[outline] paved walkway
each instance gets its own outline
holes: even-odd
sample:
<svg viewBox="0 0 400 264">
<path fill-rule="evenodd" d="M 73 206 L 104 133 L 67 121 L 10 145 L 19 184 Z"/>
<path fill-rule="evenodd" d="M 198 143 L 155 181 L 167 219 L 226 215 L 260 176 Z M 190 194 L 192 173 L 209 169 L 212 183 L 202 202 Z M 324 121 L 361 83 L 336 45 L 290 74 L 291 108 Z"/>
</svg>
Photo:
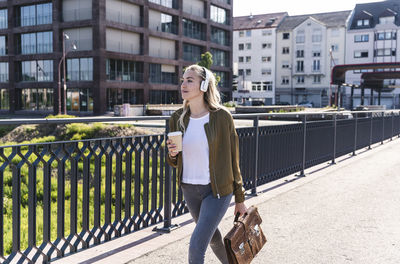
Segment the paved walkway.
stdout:
<svg viewBox="0 0 400 264">
<path fill-rule="evenodd" d="M 362 150 L 354 157 L 345 156 L 338 159 L 336 165 L 321 164 L 306 171 L 306 177 L 302 178 L 292 175 L 259 188 L 260 193 L 257 197 L 249 197 L 246 201 L 247 205 L 257 204 L 263 219 L 262 227 L 267 237 L 268 242 L 253 263 L 295 264 L 324 263 L 375 263 L 396 264 L 400 263 L 400 139 L 396 139 L 392 142 L 388 142 L 383 145 L 375 145 L 371 151 Z M 187 252 L 190 234 L 194 226 L 188 214 L 172 221 L 183 226 L 169 234 L 157 234 L 148 229 L 138 232 L 65 258 L 54 263 L 107 263 L 152 264 L 187 263 Z M 228 211 L 220 226 L 224 234 L 231 228 L 233 219 L 233 206 Z M 209 248 L 208 248 L 205 263 L 219 263 Z"/>
</svg>

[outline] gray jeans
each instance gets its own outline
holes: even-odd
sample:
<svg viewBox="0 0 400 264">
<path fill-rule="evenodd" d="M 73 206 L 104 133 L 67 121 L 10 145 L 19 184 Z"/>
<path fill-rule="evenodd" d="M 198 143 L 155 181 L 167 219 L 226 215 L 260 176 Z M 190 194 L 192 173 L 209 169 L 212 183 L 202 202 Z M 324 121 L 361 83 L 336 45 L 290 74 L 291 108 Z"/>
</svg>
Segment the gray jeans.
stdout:
<svg viewBox="0 0 400 264">
<path fill-rule="evenodd" d="M 218 198 L 214 197 L 211 189 L 211 185 L 195 185 L 182 183 L 182 190 L 188 209 L 196 223 L 196 226 L 191 236 L 189 250 L 189 264 L 204 263 L 205 252 L 209 243 L 214 253 L 221 262 L 222 263 L 228 263 L 227 257 L 221 234 L 218 229 L 218 225 L 228 209 L 232 196 L 232 194 Z"/>
</svg>

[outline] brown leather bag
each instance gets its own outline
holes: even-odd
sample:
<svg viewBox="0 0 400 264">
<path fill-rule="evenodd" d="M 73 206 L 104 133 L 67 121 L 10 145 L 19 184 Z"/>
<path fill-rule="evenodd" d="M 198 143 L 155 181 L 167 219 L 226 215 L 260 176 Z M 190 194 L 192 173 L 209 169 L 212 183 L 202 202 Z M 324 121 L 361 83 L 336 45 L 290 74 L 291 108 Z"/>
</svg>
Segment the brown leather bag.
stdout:
<svg viewBox="0 0 400 264">
<path fill-rule="evenodd" d="M 255 206 L 251 206 L 247 211 L 243 218 L 239 218 L 239 214 L 236 215 L 234 222 L 234 226 L 228 233 L 224 238 L 224 242 L 228 258 L 230 264 L 243 264 L 250 263 L 267 241 L 262 230 L 260 225 L 262 220 Z"/>
</svg>

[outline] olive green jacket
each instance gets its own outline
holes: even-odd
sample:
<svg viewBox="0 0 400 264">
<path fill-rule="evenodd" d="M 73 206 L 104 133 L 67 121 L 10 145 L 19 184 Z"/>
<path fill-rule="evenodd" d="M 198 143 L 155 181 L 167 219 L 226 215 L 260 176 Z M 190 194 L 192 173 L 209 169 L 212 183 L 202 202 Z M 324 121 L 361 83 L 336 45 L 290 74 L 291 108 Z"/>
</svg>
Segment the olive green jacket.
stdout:
<svg viewBox="0 0 400 264">
<path fill-rule="evenodd" d="M 210 112 L 209 121 L 204 127 L 209 147 L 209 168 L 211 185 L 214 197 L 218 197 L 227 195 L 233 192 L 235 196 L 235 202 L 239 203 L 244 201 L 244 190 L 239 165 L 239 149 L 238 136 L 235 129 L 233 119 L 229 111 L 222 108 L 215 111 Z M 167 162 L 173 167 L 178 169 L 178 186 L 181 182 L 183 169 L 182 154 L 181 152 L 173 158 L 167 155 Z M 184 131 L 179 124 L 179 118 L 184 109 L 182 107 L 172 114 L 169 123 L 170 132 L 180 131 L 184 134 Z M 186 130 L 189 123 L 190 111 L 184 116 L 184 124 Z"/>
</svg>

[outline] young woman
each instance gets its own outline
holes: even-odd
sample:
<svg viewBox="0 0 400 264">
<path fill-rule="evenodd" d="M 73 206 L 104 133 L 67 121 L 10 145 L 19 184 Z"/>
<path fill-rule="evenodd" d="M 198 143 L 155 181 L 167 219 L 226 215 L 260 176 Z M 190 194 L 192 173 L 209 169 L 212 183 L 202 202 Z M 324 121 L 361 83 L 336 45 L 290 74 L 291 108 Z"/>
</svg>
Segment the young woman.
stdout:
<svg viewBox="0 0 400 264">
<path fill-rule="evenodd" d="M 205 252 L 209 243 L 217 258 L 223 263 L 228 263 L 228 261 L 221 234 L 217 227 L 228 209 L 233 194 L 235 198 L 235 215 L 238 211 L 242 215 L 248 210 L 244 204 L 244 191 L 239 166 L 238 138 L 231 113 L 220 105 L 220 96 L 213 73 L 203 67 L 196 65 L 187 66 L 182 79 L 181 92 L 184 102 L 184 106 L 172 114 L 169 122 L 170 132 L 179 131 L 183 132 L 182 151 L 177 153 L 176 146 L 171 141 L 167 139 L 168 155 L 167 160 L 170 165 L 178 169 L 178 183 L 181 187 L 189 211 L 196 222 L 196 226 L 190 240 L 189 253 L 189 263 L 204 263 Z"/>
</svg>

